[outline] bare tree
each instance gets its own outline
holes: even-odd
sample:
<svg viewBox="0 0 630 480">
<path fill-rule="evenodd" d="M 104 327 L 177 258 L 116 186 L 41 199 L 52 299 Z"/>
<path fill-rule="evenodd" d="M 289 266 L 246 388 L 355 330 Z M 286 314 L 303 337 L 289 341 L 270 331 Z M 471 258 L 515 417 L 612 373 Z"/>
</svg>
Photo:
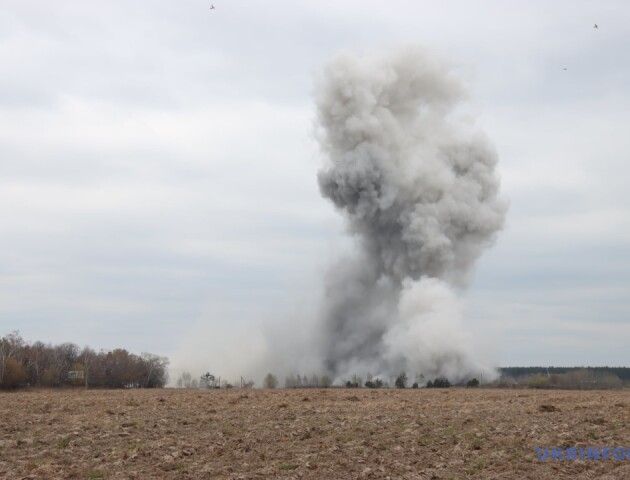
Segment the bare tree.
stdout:
<svg viewBox="0 0 630 480">
<path fill-rule="evenodd" d="M 245 389 L 252 389 L 254 385 L 256 383 L 252 380 L 251 379 L 247 381 L 241 376 L 240 379 L 240 388 Z"/>
<path fill-rule="evenodd" d="M 4 383 L 4 377 L 7 372 L 8 365 L 15 365 L 16 363 L 12 362 L 8 362 L 8 359 L 13 359 L 19 363 L 20 358 L 17 358 L 21 351 L 24 345 L 24 341 L 17 330 L 12 332 L 4 337 L 0 337 L 0 385 Z"/>
<path fill-rule="evenodd" d="M 200 378 L 199 385 L 203 388 L 209 388 L 207 389 L 216 388 L 219 384 L 219 380 L 213 375 L 208 372 L 207 373 L 201 376 Z"/>
<path fill-rule="evenodd" d="M 177 381 L 177 386 L 180 388 L 191 388 L 191 382 L 192 378 L 190 373 L 188 372 L 183 372 Z"/>
<path fill-rule="evenodd" d="M 29 374 L 31 384 L 35 386 L 41 386 L 42 382 L 42 378 L 45 370 L 51 363 L 51 357 L 52 347 L 41 342 L 37 341 L 32 344 L 32 345 L 24 347 L 24 362 Z"/>
<path fill-rule="evenodd" d="M 273 389 L 277 388 L 278 384 L 279 383 L 277 379 L 273 374 L 269 373 L 265 376 L 263 383 L 263 388 Z"/>
<path fill-rule="evenodd" d="M 143 382 L 142 386 L 146 388 L 161 388 L 165 386 L 168 380 L 168 371 L 167 369 L 169 362 L 168 358 L 145 352 L 141 354 L 143 377 Z"/>
<path fill-rule="evenodd" d="M 89 387 L 92 374 L 97 374 L 98 370 L 98 354 L 93 350 L 88 347 L 84 347 L 79 357 L 80 361 L 82 361 L 84 368 L 84 384 L 86 388 Z M 95 375 L 95 378 L 98 379 L 98 375 Z"/>
</svg>

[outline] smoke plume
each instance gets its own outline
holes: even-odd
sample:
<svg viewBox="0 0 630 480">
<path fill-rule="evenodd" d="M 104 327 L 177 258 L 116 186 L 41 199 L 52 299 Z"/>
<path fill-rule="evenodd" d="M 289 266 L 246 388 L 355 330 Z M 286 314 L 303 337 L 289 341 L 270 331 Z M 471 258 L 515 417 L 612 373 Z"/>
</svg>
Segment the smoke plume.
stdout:
<svg viewBox="0 0 630 480">
<path fill-rule="evenodd" d="M 338 378 L 356 373 L 392 376 L 403 370 L 432 376 L 445 375 L 454 381 L 490 370 L 475 354 L 471 339 L 464 333 L 456 291 L 467 285 L 471 268 L 484 249 L 491 245 L 503 224 L 506 206 L 499 196 L 499 182 L 495 172 L 497 155 L 486 138 L 454 113 L 464 96 L 464 89 L 448 65 L 415 46 L 381 54 L 358 56 L 346 53 L 336 56 L 325 68 L 316 88 L 317 136 L 327 164 L 317 175 L 321 192 L 342 213 L 357 244 L 357 253 L 333 266 L 327 276 L 323 309 L 323 360 L 326 369 Z"/>
</svg>

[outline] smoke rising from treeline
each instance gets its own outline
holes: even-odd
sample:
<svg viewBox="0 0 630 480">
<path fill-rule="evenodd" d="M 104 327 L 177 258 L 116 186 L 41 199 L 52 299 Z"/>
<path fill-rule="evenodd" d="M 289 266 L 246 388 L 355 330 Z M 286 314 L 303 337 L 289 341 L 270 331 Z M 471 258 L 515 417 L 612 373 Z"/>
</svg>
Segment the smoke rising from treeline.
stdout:
<svg viewBox="0 0 630 480">
<path fill-rule="evenodd" d="M 488 140 L 467 120 L 458 116 L 457 107 L 464 98 L 464 87 L 449 66 L 419 47 L 409 47 L 361 56 L 345 53 L 335 56 L 320 74 L 315 88 L 316 136 L 325 162 L 317 177 L 321 193 L 341 213 L 354 240 L 354 251 L 331 266 L 325 278 L 320 305 L 312 297 L 291 312 L 259 312 L 273 318 L 256 328 L 232 329 L 229 322 L 221 323 L 221 341 L 208 346 L 206 337 L 198 332 L 210 325 L 203 321 L 175 356 L 174 379 L 185 370 L 214 373 L 235 381 L 240 375 L 255 379 L 259 386 L 267 372 L 275 373 L 280 380 L 292 374 L 327 375 L 339 384 L 356 374 L 368 379 L 368 374 L 390 381 L 402 371 L 432 379 L 443 375 L 454 383 L 472 376 L 490 381 L 497 373 L 476 352 L 473 339 L 462 326 L 462 313 L 456 292 L 467 285 L 473 265 L 485 248 L 490 247 L 503 224 L 506 206 L 499 196 L 499 182 L 495 172 L 498 157 Z M 212 318 L 228 318 L 219 312 Z"/>
<path fill-rule="evenodd" d="M 325 68 L 316 88 L 317 137 L 327 162 L 317 176 L 321 192 L 344 215 L 349 231 L 356 239 L 357 253 L 333 266 L 326 279 L 323 318 L 322 354 L 325 368 L 336 376 L 370 372 L 376 375 L 392 375 L 403 370 L 448 376 L 454 380 L 490 369 L 478 360 L 461 326 L 458 302 L 454 289 L 466 286 L 471 268 L 484 249 L 491 245 L 503 224 L 506 206 L 499 196 L 499 183 L 495 170 L 497 155 L 485 136 L 454 115 L 454 109 L 463 98 L 465 89 L 447 65 L 418 47 L 407 47 L 383 53 L 360 56 L 347 53 L 336 56 Z"/>
</svg>

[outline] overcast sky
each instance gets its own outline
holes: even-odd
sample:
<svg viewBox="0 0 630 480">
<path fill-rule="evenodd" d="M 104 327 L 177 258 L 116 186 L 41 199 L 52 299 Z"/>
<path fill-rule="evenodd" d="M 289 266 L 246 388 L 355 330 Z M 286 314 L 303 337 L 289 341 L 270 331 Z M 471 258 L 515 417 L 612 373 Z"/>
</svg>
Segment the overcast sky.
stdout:
<svg viewBox="0 0 630 480">
<path fill-rule="evenodd" d="M 105 2 L 4 0 L 0 4 L 0 336 L 17 329 L 28 341 L 63 342 L 169 355 L 191 344 L 185 339 L 199 337 L 210 346 L 289 313 L 295 325 L 302 309 L 317 309 L 323 271 L 345 249 L 352 248 L 339 215 L 318 193 L 316 175 L 322 161 L 313 137 L 313 83 L 319 69 L 337 50 L 366 51 L 419 42 L 450 60 L 469 86 L 468 111 L 497 147 L 503 194 L 510 202 L 506 228 L 478 263 L 471 287 L 464 295 L 466 325 L 502 365 L 630 365 L 630 206 L 627 183 L 630 176 L 630 4 L 625 1 L 393 1 L 214 0 L 214 11 L 206 0 L 109 0 Z"/>
</svg>

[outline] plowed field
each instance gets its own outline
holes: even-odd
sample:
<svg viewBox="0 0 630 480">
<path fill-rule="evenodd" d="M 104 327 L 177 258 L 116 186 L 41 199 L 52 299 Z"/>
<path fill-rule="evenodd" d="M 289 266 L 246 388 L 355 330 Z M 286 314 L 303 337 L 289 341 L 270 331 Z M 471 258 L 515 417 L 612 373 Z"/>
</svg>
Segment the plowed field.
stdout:
<svg viewBox="0 0 630 480">
<path fill-rule="evenodd" d="M 305 478 L 340 479 L 358 478 L 421 479 L 477 478 L 482 479 L 601 478 L 630 479 L 630 460 L 598 460 L 539 460 L 535 448 L 558 448 L 619 447 L 630 448 L 630 391 L 601 392 L 464 389 L 377 390 L 359 389 L 250 390 L 74 390 L 44 390 L 0 393 L 0 479 L 204 479 Z"/>
</svg>

